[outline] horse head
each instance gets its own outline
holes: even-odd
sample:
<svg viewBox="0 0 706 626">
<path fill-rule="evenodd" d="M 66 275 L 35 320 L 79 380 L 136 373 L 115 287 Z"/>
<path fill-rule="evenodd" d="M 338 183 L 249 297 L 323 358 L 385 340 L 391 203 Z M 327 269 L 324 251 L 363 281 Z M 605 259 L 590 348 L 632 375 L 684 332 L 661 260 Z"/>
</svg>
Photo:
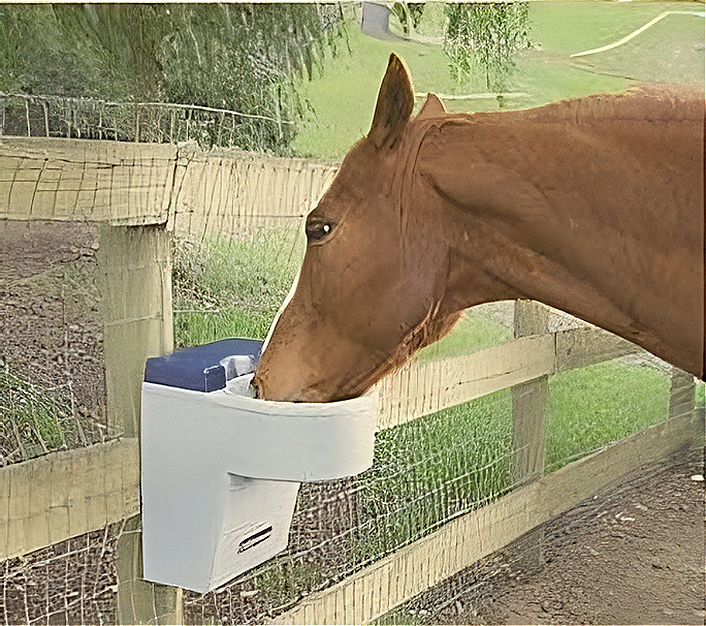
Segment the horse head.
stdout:
<svg viewBox="0 0 706 626">
<path fill-rule="evenodd" d="M 409 75 L 400 60 L 392 54 L 381 86 L 370 130 L 347 154 L 332 184 L 306 220 L 307 250 L 297 279 L 269 334 L 253 383 L 259 397 L 270 400 L 323 402 L 357 397 L 416 350 L 445 334 L 459 316 L 441 307 L 448 271 L 448 248 L 435 230 L 429 207 L 423 218 L 415 209 L 424 198 L 411 199 L 408 177 L 413 145 L 427 121 L 445 113 L 439 99 L 430 95 L 421 113 L 412 121 L 414 95 Z"/>
<path fill-rule="evenodd" d="M 595 95 L 521 111 L 447 115 L 439 99 L 430 94 L 419 114 L 412 120 L 414 97 L 409 76 L 399 59 L 392 54 L 378 96 L 370 132 L 348 152 L 331 186 L 306 219 L 307 249 L 298 279 L 273 326 L 252 382 L 260 398 L 269 400 L 325 402 L 357 397 L 422 347 L 440 338 L 452 327 L 462 310 L 487 301 L 535 299 L 620 335 L 695 376 L 704 376 L 704 228 L 703 91 L 672 86 L 648 86 L 617 95 Z"/>
</svg>

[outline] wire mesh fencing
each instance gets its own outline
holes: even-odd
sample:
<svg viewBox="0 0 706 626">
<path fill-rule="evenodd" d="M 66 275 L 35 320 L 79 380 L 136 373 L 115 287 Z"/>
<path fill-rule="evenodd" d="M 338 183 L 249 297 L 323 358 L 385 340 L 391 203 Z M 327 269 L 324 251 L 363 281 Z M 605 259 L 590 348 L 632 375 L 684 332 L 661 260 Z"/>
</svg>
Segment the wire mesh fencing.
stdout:
<svg viewBox="0 0 706 626">
<path fill-rule="evenodd" d="M 511 404 L 508 391 L 377 433 L 373 467 L 359 476 L 338 481 L 302 485 L 290 532 L 289 545 L 286 552 L 242 577 L 234 584 L 202 596 L 191 593 L 185 593 L 185 614 L 189 624 L 212 620 L 224 623 L 262 623 L 291 607 L 308 594 L 328 587 L 435 530 L 451 519 L 498 498 L 511 488 Z"/>
<path fill-rule="evenodd" d="M 0 573 L 0 618 L 5 625 L 25 624 L 29 625 L 117 624 L 117 580 L 115 563 L 117 542 L 121 525 L 116 524 L 104 529 L 67 540 L 31 554 L 3 561 Z"/>
<path fill-rule="evenodd" d="M 193 141 L 205 149 L 217 146 L 264 152 L 273 144 L 272 137 L 280 138 L 285 133 L 291 133 L 294 122 L 263 115 L 247 114 L 236 111 L 202 106 L 162 103 L 113 102 L 81 98 L 17 94 L 0 94 L 0 135 L 27 137 L 56 137 L 150 143 L 177 143 Z"/>
<path fill-rule="evenodd" d="M 0 241 L 2 264 L 0 279 L 2 334 L 0 341 L 0 452 L 2 465 L 23 461 L 55 450 L 76 448 L 100 442 L 118 435 L 108 427 L 106 412 L 106 390 L 99 271 L 96 256 L 98 237 L 96 228 L 85 224 L 66 224 L 43 222 L 27 223 L 6 221 L 0 224 Z"/>
</svg>

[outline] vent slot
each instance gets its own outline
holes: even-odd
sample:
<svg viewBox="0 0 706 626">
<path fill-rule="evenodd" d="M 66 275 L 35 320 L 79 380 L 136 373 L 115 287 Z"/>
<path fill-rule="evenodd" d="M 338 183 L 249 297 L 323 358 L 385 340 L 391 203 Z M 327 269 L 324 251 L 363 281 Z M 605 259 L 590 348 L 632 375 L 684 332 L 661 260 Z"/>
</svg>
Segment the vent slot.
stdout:
<svg viewBox="0 0 706 626">
<path fill-rule="evenodd" d="M 244 552 L 265 541 L 272 535 L 273 526 L 269 526 L 249 536 L 240 543 L 238 549 L 238 553 Z"/>
</svg>

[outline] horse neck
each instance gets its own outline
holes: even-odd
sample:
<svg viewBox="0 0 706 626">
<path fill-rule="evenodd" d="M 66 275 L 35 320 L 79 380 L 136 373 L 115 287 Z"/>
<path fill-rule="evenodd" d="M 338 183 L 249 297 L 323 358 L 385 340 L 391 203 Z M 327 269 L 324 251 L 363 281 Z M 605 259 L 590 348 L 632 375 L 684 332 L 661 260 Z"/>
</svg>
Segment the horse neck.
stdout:
<svg viewBox="0 0 706 626">
<path fill-rule="evenodd" d="M 697 376 L 703 375 L 703 291 L 704 287 L 703 232 L 703 119 L 687 119 L 667 124 L 605 119 L 579 123 L 557 113 L 555 120 L 548 114 L 538 124 L 527 111 L 519 114 L 484 118 L 483 125 L 460 119 L 442 126 L 418 159 L 417 170 L 437 173 L 445 168 L 457 177 L 466 177 L 464 185 L 453 187 L 449 194 L 438 188 L 441 197 L 438 218 L 449 244 L 449 267 L 445 309 L 458 309 L 493 300 L 525 298 L 537 300 L 618 334 Z M 488 181 L 473 180 L 473 172 L 488 173 L 478 166 L 477 158 L 489 166 L 486 171 L 506 173 L 507 185 L 499 184 L 504 202 L 493 204 L 491 188 L 480 206 L 462 201 L 464 192 L 474 201 L 473 190 Z M 436 170 L 428 161 L 438 159 Z M 518 186 L 528 188 L 516 194 Z"/>
</svg>

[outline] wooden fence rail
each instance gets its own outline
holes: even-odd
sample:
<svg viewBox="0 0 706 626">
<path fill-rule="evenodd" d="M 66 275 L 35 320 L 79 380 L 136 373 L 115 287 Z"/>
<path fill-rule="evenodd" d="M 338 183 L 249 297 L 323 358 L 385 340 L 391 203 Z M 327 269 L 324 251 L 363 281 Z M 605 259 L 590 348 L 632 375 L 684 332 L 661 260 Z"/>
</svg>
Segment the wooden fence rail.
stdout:
<svg viewBox="0 0 706 626">
<path fill-rule="evenodd" d="M 0 559 L 17 556 L 102 527 L 109 523 L 139 514 L 139 493 L 140 485 L 138 439 L 128 438 L 73 451 L 60 452 L 0 469 Z M 414 362 L 382 381 L 379 387 L 379 430 L 385 429 L 504 388 L 539 378 L 581 362 L 575 354 L 570 362 L 555 361 L 554 334 L 517 339 L 464 356 L 422 364 Z M 589 335 L 581 328 L 563 332 L 564 342 L 576 333 L 584 346 L 586 336 L 593 336 L 606 342 L 610 334 L 594 328 Z M 615 356 L 622 355 L 624 347 L 621 341 L 615 341 Z M 49 512 L 46 523 L 40 519 L 42 512 Z"/>
<path fill-rule="evenodd" d="M 139 390 L 145 358 L 172 351 L 169 233 L 192 238 L 221 234 L 234 235 L 243 229 L 299 221 L 317 200 L 335 173 L 335 166 L 304 161 L 201 152 L 190 146 L 158 146 L 52 139 L 0 138 L 0 219 L 82 221 L 100 224 L 105 358 L 109 423 L 123 433 L 123 439 L 74 451 L 61 452 L 0 469 L 0 558 L 14 557 L 139 514 Z M 527 452 L 516 459 L 515 482 L 521 486 L 494 503 L 456 519 L 434 533 L 351 576 L 330 589 L 314 594 L 277 620 L 281 623 L 365 623 L 375 618 L 564 511 L 617 478 L 651 460 L 662 458 L 685 446 L 704 446 L 704 412 L 693 409 L 694 380 L 680 372 L 674 373 L 669 420 L 543 477 L 546 382 L 549 375 L 639 351 L 635 346 L 596 328 L 584 327 L 549 333 L 544 307 L 526 303 L 516 303 L 514 340 L 464 356 L 429 363 L 413 362 L 378 384 L 381 430 L 502 389 L 513 388 L 514 446 Z M 134 521 L 120 569 L 119 601 L 123 623 L 180 621 L 180 595 L 139 582 L 139 521 Z"/>
<path fill-rule="evenodd" d="M 304 160 L 268 157 L 230 150 L 202 151 L 192 144 L 177 146 L 166 144 L 134 144 L 104 141 L 0 137 L 0 219 L 81 221 L 96 222 L 127 226 L 164 225 L 177 236 L 199 240 L 205 236 L 234 236 L 246 229 L 295 223 L 308 213 L 331 181 L 337 169 L 335 165 Z"/>
</svg>

